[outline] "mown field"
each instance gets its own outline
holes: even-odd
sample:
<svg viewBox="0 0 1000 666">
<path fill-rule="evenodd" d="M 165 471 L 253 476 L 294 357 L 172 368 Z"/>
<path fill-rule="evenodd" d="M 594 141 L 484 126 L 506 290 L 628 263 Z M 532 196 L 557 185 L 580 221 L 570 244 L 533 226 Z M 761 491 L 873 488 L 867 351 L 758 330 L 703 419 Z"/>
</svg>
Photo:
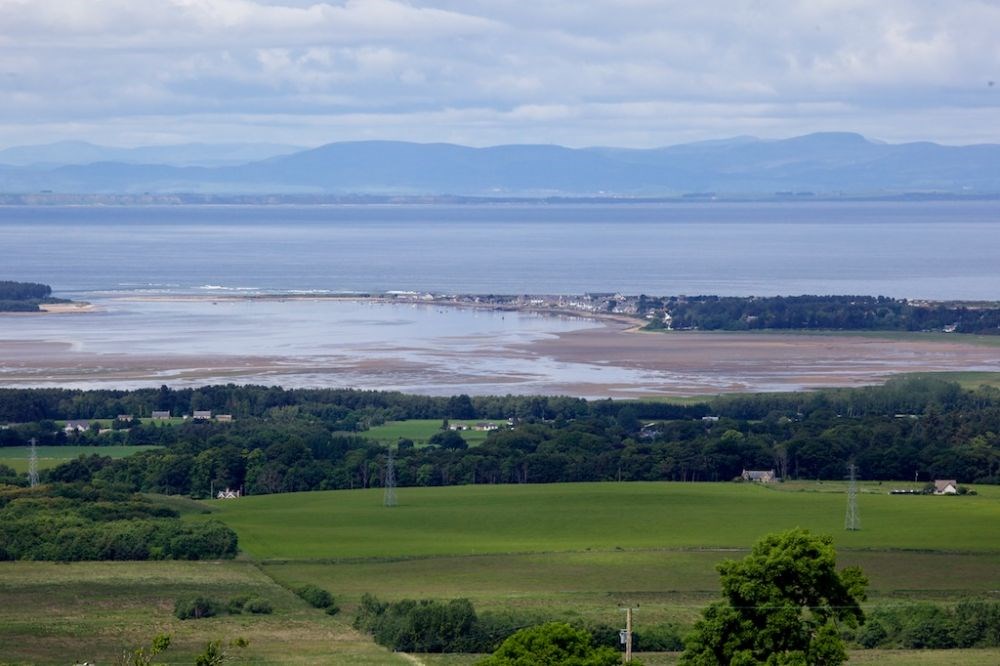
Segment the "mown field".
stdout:
<svg viewBox="0 0 1000 666">
<path fill-rule="evenodd" d="M 844 530 L 845 495 L 837 492 L 809 492 L 804 485 L 790 492 L 745 484 L 665 483 L 592 483 L 536 485 L 487 485 L 432 488 L 399 488 L 397 507 L 382 507 L 382 490 L 336 491 L 246 497 L 237 501 L 211 501 L 217 516 L 238 530 L 243 550 L 258 559 L 311 559 L 388 558 L 598 550 L 746 548 L 765 533 L 798 526 L 834 536 L 838 549 L 894 549 L 989 553 L 1000 551 L 1000 488 L 983 486 L 975 497 L 896 496 L 863 492 L 859 505 L 863 530 L 849 533 Z M 816 488 L 836 488 L 837 484 L 819 484 Z"/>
<path fill-rule="evenodd" d="M 116 458 L 126 457 L 145 450 L 160 448 L 155 446 L 37 446 L 38 469 L 49 469 L 80 456 L 98 455 Z M 0 451 L 0 464 L 4 464 L 21 473 L 28 471 L 29 463 L 30 447 L 2 447 Z"/>
<path fill-rule="evenodd" d="M 413 419 L 402 421 L 392 421 L 360 433 L 363 436 L 387 445 L 395 445 L 399 439 L 404 438 L 412 440 L 416 446 L 425 446 L 432 436 L 442 431 L 442 419 Z M 470 446 L 477 446 L 485 441 L 489 433 L 485 431 L 469 430 L 457 431 Z M 483 420 L 450 420 L 449 424 L 460 424 L 472 428 Z M 502 427 L 507 424 L 502 420 L 487 421 Z"/>
</svg>

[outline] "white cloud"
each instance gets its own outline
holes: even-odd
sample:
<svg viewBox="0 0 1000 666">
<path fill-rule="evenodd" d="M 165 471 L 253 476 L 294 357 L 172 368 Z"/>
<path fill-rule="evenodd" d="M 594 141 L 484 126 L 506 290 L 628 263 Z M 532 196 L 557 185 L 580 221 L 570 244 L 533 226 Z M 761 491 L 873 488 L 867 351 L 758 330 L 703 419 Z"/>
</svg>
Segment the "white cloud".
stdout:
<svg viewBox="0 0 1000 666">
<path fill-rule="evenodd" d="M 231 140 L 276 140 L 312 144 L 351 138 L 451 140 L 475 144 L 546 140 L 568 144 L 660 145 L 688 139 L 748 133 L 783 135 L 829 129 L 856 130 L 891 140 L 1000 141 L 994 115 L 1000 112 L 1000 81 L 1000 42 L 993 33 L 1000 22 L 1000 4 L 986 0 L 957 0 L 947 3 L 916 0 L 735 0 L 696 4 L 680 0 L 425 0 L 356 0 L 318 2 L 305 0 L 0 0 L 0 145 L 62 138 L 155 137 L 182 140 L 224 135 Z"/>
</svg>

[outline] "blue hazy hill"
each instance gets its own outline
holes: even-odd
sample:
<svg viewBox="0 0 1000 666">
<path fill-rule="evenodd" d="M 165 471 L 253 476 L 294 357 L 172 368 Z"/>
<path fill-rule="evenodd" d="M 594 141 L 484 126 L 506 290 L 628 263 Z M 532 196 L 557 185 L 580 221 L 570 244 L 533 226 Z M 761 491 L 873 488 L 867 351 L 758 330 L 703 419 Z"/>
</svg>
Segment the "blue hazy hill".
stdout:
<svg viewBox="0 0 1000 666">
<path fill-rule="evenodd" d="M 10 193 L 46 190 L 77 193 L 192 192 L 265 194 L 295 193 L 508 196 L 677 196 L 693 192 L 713 192 L 722 195 L 768 196 L 783 191 L 876 196 L 901 193 L 1000 194 L 1000 145 L 946 146 L 928 142 L 893 144 L 875 142 L 853 133 L 820 133 L 780 140 L 766 140 L 744 137 L 651 149 L 595 148 L 574 149 L 552 145 L 513 145 L 479 148 L 440 143 L 424 144 L 389 141 L 340 142 L 238 165 L 218 166 L 180 166 L 150 161 L 141 165 L 118 160 L 56 166 L 5 166 L 0 169 L 0 191 Z"/>
</svg>

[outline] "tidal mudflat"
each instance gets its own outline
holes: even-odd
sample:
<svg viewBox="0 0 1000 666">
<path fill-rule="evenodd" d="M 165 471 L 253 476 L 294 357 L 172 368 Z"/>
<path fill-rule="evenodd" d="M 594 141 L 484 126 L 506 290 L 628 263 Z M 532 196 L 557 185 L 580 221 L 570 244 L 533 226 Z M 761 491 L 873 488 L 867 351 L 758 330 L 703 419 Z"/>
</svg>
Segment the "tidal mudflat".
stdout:
<svg viewBox="0 0 1000 666">
<path fill-rule="evenodd" d="M 199 385 L 220 382 L 278 384 L 288 387 L 346 387 L 399 390 L 425 394 L 565 394 L 590 397 L 681 396 L 737 391 L 776 391 L 876 383 L 895 373 L 925 371 L 1000 371 L 1000 347 L 961 339 L 900 338 L 826 335 L 707 333 L 635 333 L 626 324 L 576 317 L 347 299 L 141 298 L 98 298 L 90 311 L 25 317 L 4 317 L 0 323 L 0 385 L 126 388 L 163 385 Z"/>
</svg>

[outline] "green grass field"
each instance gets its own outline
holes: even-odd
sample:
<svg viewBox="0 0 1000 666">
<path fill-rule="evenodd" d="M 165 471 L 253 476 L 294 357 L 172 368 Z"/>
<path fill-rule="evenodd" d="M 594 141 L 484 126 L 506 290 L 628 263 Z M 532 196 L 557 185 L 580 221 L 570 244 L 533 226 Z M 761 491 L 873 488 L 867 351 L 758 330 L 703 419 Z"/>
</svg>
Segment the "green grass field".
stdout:
<svg viewBox="0 0 1000 666">
<path fill-rule="evenodd" d="M 176 635 L 178 664 L 210 639 L 247 636 L 252 642 L 241 663 L 400 664 L 409 660 L 376 647 L 348 627 L 359 598 L 367 592 L 384 599 L 468 597 L 480 611 L 506 609 L 558 618 L 615 624 L 621 621 L 620 602 L 638 603 L 636 629 L 669 621 L 688 626 L 718 593 L 717 562 L 741 555 L 763 534 L 799 525 L 834 536 L 841 565 L 859 564 L 871 579 L 869 605 L 925 600 L 948 604 L 965 597 L 1000 595 L 1000 488 L 980 487 L 975 497 L 888 496 L 888 484 L 864 483 L 859 501 L 863 530 L 844 532 L 845 484 L 804 482 L 773 487 L 730 484 L 627 483 L 398 488 L 398 507 L 385 508 L 380 490 L 336 491 L 247 497 L 233 501 L 170 500 L 189 520 L 220 519 L 237 529 L 246 561 L 219 563 L 0 563 L 0 660 L 63 664 L 73 646 L 89 647 L 80 657 L 100 657 L 116 646 L 139 642 L 162 630 Z M 176 596 L 198 590 L 224 598 L 248 590 L 272 600 L 276 610 L 273 616 L 236 616 L 181 623 L 170 614 Z M 1000 650 L 964 651 L 858 651 L 851 662 L 926 665 L 1000 663 Z M 333 593 L 344 612 L 333 619 L 307 607 L 285 589 L 303 583 L 317 584 Z M 462 666 L 474 663 L 475 655 L 417 655 L 415 664 Z M 676 653 L 641 655 L 649 666 L 676 664 Z"/>
<path fill-rule="evenodd" d="M 394 445 L 402 438 L 411 439 L 417 447 L 424 446 L 433 435 L 441 432 L 442 419 L 415 419 L 403 421 L 394 421 L 373 427 L 359 434 L 364 437 L 374 440 L 387 445 Z M 467 430 L 458 432 L 470 446 L 477 446 L 485 441 L 489 433 L 485 431 Z M 481 420 L 449 420 L 451 424 L 460 424 L 473 427 Z M 488 421 L 502 427 L 506 425 L 505 419 Z"/>
<path fill-rule="evenodd" d="M 83 455 L 98 455 L 116 458 L 126 457 L 145 450 L 160 448 L 155 446 L 37 446 L 38 469 L 48 469 Z M 4 464 L 22 473 L 28 471 L 29 463 L 30 447 L 5 447 L 0 449 L 0 464 Z"/>
<path fill-rule="evenodd" d="M 780 491 L 761 486 L 726 483 L 583 483 L 577 484 L 476 486 L 398 489 L 399 507 L 383 508 L 380 490 L 338 491 L 247 497 L 235 502 L 216 501 L 209 503 L 220 510 L 215 514 L 239 531 L 242 549 L 259 559 L 311 559 L 386 558 L 623 549 L 746 548 L 765 533 L 798 526 L 833 535 L 838 549 L 893 549 L 991 553 L 1000 551 L 1000 488 L 983 487 L 979 495 L 962 497 L 904 496 L 863 493 L 860 502 L 863 531 L 844 532 L 845 495 L 836 492 Z"/>
<path fill-rule="evenodd" d="M 877 484 L 865 484 L 859 501 L 864 530 L 844 532 L 844 483 L 804 483 L 776 489 L 736 484 L 609 483 L 398 489 L 399 507 L 381 507 L 381 492 L 373 490 L 248 497 L 235 502 L 211 502 L 215 515 L 239 531 L 242 547 L 259 560 L 264 571 L 286 586 L 313 582 L 335 592 L 349 609 L 368 591 L 386 599 L 470 597 L 479 609 L 515 609 L 571 619 L 616 622 L 619 601 L 641 602 L 643 610 L 638 626 L 669 621 L 689 625 L 718 593 L 717 563 L 724 558 L 741 557 L 755 540 L 767 532 L 799 526 L 834 535 L 842 565 L 859 564 L 871 578 L 871 600 L 879 604 L 926 599 L 943 603 L 1000 591 L 1000 489 L 983 488 L 980 495 L 967 497 L 891 497 Z"/>
</svg>

